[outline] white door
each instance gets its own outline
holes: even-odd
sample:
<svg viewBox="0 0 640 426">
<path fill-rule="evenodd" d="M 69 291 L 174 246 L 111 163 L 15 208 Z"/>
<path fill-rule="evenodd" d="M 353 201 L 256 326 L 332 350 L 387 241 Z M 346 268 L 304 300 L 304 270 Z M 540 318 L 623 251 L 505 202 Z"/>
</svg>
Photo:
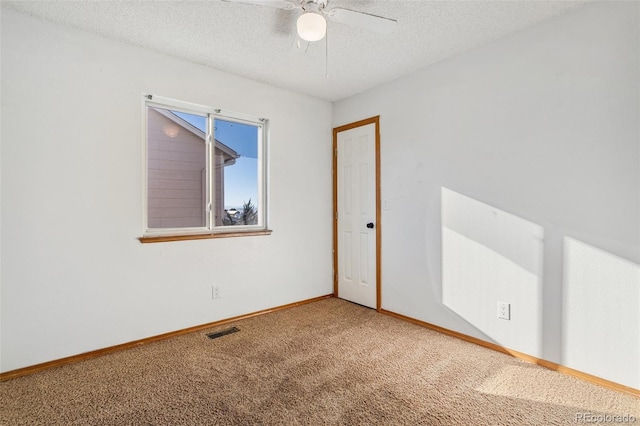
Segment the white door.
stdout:
<svg viewBox="0 0 640 426">
<path fill-rule="evenodd" d="M 376 191 L 376 122 L 341 131 L 337 128 L 337 251 L 338 297 L 375 309 L 377 305 L 377 297 L 376 214 L 377 210 Z"/>
</svg>

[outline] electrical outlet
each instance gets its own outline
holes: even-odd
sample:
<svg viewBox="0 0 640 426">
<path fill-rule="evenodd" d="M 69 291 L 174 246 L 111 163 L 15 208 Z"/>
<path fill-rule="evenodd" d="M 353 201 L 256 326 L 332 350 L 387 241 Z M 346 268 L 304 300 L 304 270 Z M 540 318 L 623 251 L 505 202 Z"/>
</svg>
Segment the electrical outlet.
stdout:
<svg viewBox="0 0 640 426">
<path fill-rule="evenodd" d="M 220 298 L 220 290 L 219 286 L 212 286 L 212 299 L 216 299 Z"/>
<path fill-rule="evenodd" d="M 508 320 L 510 320 L 510 303 L 498 302 L 498 318 Z"/>
</svg>

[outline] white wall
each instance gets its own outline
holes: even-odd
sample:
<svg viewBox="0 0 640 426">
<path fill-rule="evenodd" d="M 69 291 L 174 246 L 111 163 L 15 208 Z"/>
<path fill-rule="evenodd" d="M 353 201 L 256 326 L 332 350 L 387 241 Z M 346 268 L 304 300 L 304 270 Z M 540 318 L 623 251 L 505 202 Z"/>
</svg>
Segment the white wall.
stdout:
<svg viewBox="0 0 640 426">
<path fill-rule="evenodd" d="M 337 126 L 379 114 L 381 118 L 381 195 L 390 205 L 382 215 L 382 280 L 383 308 L 505 346 L 629 386 L 640 388 L 640 130 L 639 5 L 635 2 L 594 3 L 364 93 L 333 104 L 333 125 Z M 497 320 L 497 301 L 512 303 L 512 321 Z"/>
<path fill-rule="evenodd" d="M 331 190 L 331 104 L 158 54 L 2 10 L 2 134 L 2 278 L 1 311 L 2 349 L 1 370 L 5 371 L 326 294 L 332 293 Z M 143 154 L 142 93 L 151 93 L 271 119 L 270 162 L 270 220 L 271 236 L 144 244 L 136 239 L 142 234 Z M 211 300 L 211 284 L 220 285 L 222 299 Z"/>
</svg>

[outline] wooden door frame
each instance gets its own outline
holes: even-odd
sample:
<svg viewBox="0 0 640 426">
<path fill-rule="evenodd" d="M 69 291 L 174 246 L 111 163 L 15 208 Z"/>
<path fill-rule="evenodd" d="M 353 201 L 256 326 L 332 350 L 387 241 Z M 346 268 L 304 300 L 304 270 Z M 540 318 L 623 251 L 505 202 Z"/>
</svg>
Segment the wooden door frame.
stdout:
<svg viewBox="0 0 640 426">
<path fill-rule="evenodd" d="M 375 202 L 376 206 L 375 210 L 376 252 L 376 310 L 380 313 L 382 304 L 381 293 L 381 208 L 380 185 L 380 116 L 375 116 L 363 120 L 337 127 L 333 129 L 333 233 L 333 287 L 334 297 L 338 297 L 338 217 L 337 213 L 338 203 L 338 185 L 337 162 L 338 158 L 337 143 L 338 133 L 355 128 L 371 124 L 375 124 Z"/>
</svg>

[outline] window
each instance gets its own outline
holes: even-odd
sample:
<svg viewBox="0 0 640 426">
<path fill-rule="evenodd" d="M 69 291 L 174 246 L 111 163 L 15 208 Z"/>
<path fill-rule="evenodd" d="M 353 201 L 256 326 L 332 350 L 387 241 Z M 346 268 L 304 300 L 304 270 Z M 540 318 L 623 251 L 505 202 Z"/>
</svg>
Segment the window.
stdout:
<svg viewBox="0 0 640 426">
<path fill-rule="evenodd" d="M 145 237 L 140 239 L 147 243 L 154 237 L 208 235 L 212 238 L 218 234 L 245 233 L 266 231 L 266 133 L 267 120 L 250 117 L 244 115 L 227 113 L 211 108 L 154 96 L 145 95 L 146 128 L 146 202 Z"/>
</svg>

